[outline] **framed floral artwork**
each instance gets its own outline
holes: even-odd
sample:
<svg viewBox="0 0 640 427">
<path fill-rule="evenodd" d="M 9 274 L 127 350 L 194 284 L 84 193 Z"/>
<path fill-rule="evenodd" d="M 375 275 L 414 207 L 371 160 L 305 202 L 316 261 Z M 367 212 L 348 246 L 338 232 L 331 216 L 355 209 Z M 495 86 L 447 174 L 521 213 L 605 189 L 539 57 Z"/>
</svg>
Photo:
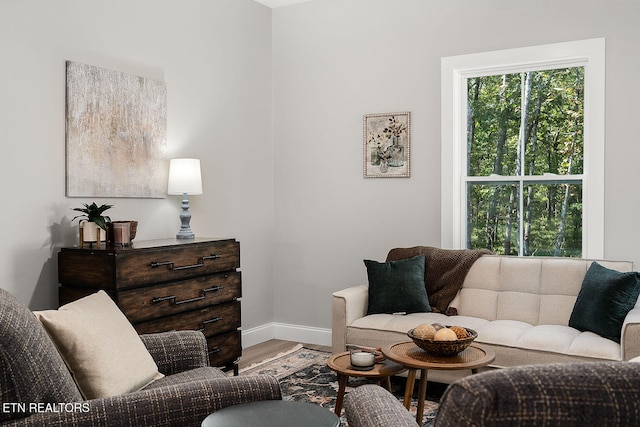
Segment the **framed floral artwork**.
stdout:
<svg viewBox="0 0 640 427">
<path fill-rule="evenodd" d="M 410 178 L 410 112 L 370 114 L 364 116 L 363 124 L 364 154 L 364 178 Z"/>
</svg>

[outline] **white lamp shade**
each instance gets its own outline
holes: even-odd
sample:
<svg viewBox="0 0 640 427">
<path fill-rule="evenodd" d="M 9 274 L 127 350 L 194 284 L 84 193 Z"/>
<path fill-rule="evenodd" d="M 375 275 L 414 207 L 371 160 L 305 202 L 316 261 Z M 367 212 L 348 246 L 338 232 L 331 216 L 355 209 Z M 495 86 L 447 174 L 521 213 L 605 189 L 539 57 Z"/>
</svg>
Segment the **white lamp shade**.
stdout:
<svg viewBox="0 0 640 427">
<path fill-rule="evenodd" d="M 193 159 L 181 158 L 179 159 L 171 159 L 169 167 L 168 188 L 167 193 L 170 195 L 180 195 L 185 193 L 191 195 L 198 195 L 202 194 L 202 185 L 200 163 L 200 159 Z"/>
</svg>

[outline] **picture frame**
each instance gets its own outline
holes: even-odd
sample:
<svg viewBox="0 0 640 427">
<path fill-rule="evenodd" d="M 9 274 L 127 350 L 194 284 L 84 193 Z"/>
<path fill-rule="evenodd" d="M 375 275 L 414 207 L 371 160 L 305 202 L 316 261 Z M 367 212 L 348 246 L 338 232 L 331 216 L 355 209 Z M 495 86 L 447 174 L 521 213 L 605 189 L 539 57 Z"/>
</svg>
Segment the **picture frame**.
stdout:
<svg viewBox="0 0 640 427">
<path fill-rule="evenodd" d="M 410 112 L 396 112 L 391 113 L 365 114 L 363 120 L 363 150 L 364 178 L 410 178 L 410 134 L 411 116 Z"/>
</svg>

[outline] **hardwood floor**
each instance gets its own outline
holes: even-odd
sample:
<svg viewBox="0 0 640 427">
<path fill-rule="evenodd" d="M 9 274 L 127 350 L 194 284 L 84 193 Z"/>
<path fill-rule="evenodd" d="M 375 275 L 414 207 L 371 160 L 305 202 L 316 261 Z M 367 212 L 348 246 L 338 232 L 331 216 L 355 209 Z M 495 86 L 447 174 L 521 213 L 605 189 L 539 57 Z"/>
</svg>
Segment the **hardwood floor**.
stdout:
<svg viewBox="0 0 640 427">
<path fill-rule="evenodd" d="M 239 361 L 239 369 L 241 369 L 275 356 L 278 354 L 287 351 L 299 343 L 296 342 L 274 339 L 249 347 L 243 349 L 242 356 Z M 307 344 L 304 344 L 306 347 L 319 350 L 331 352 L 331 346 L 323 346 Z"/>
</svg>

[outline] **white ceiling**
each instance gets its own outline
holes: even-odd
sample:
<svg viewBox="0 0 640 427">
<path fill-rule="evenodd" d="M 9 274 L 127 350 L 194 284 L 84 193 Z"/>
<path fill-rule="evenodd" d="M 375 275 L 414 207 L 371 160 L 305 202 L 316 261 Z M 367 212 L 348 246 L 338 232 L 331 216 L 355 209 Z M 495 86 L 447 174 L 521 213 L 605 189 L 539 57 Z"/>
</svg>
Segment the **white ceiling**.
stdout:
<svg viewBox="0 0 640 427">
<path fill-rule="evenodd" d="M 271 8 L 275 8 L 279 7 L 284 6 L 311 1 L 312 0 L 253 0 L 259 3 L 267 6 Z"/>
</svg>

